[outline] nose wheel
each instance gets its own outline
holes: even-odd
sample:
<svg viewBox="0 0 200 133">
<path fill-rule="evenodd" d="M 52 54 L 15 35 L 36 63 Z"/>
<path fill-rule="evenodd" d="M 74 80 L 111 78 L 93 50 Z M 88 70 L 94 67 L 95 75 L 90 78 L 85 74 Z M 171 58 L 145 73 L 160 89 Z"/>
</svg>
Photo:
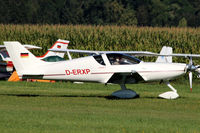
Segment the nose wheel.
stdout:
<svg viewBox="0 0 200 133">
<path fill-rule="evenodd" d="M 171 86 L 169 82 L 166 82 L 167 86 L 173 91 L 170 91 L 163 93 L 159 95 L 160 98 L 169 99 L 175 99 L 179 97 L 179 96 L 176 89 L 172 86 Z"/>
<path fill-rule="evenodd" d="M 121 99 L 127 99 L 138 98 L 139 96 L 136 92 L 130 89 L 127 89 L 125 85 L 126 84 L 121 84 L 123 85 L 119 85 L 121 86 L 121 90 L 116 91 L 111 94 L 111 96 Z"/>
</svg>

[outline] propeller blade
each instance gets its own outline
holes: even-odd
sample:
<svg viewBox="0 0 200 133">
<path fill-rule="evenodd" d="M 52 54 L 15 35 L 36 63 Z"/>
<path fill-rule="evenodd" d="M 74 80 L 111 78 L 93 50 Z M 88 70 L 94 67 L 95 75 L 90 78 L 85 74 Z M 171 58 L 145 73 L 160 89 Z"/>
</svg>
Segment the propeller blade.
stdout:
<svg viewBox="0 0 200 133">
<path fill-rule="evenodd" d="M 192 65 L 193 64 L 192 57 L 190 57 L 189 60 L 189 65 Z"/>
<path fill-rule="evenodd" d="M 189 78 L 190 88 L 191 93 L 192 91 L 192 72 L 189 72 Z"/>
<path fill-rule="evenodd" d="M 198 67 L 197 66 L 196 73 L 197 71 L 200 75 L 200 68 Z"/>
</svg>

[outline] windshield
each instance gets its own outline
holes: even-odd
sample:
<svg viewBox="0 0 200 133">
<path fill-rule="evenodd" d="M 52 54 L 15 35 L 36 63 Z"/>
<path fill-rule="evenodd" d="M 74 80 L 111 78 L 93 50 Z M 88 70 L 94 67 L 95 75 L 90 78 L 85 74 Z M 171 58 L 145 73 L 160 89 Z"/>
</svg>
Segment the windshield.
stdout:
<svg viewBox="0 0 200 133">
<path fill-rule="evenodd" d="M 65 59 L 58 56 L 49 56 L 43 59 L 41 59 L 47 62 L 52 62 L 65 61 Z"/>
<path fill-rule="evenodd" d="M 2 51 L 0 52 L 3 57 L 5 58 L 9 57 L 8 52 L 6 51 Z"/>
<path fill-rule="evenodd" d="M 109 53 L 111 54 L 107 54 L 107 56 L 112 66 L 113 65 L 126 65 L 139 64 L 141 61 L 138 59 L 132 56 L 125 54 L 117 54 Z"/>
<path fill-rule="evenodd" d="M 100 64 L 102 65 L 106 65 L 105 64 L 101 55 L 97 55 L 93 56 L 96 61 Z"/>
</svg>

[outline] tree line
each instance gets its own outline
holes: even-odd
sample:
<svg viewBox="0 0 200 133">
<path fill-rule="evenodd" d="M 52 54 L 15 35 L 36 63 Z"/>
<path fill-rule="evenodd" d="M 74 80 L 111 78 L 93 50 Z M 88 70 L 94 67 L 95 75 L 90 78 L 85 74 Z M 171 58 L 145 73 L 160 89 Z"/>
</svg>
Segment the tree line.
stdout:
<svg viewBox="0 0 200 133">
<path fill-rule="evenodd" d="M 182 27 L 186 26 L 195 27 L 200 27 L 200 0 L 0 0 L 0 23 L 5 24 L 73 24 L 96 25 L 121 25 L 144 26 L 156 26 L 160 27 L 167 26 L 165 27 L 178 26 Z"/>
</svg>

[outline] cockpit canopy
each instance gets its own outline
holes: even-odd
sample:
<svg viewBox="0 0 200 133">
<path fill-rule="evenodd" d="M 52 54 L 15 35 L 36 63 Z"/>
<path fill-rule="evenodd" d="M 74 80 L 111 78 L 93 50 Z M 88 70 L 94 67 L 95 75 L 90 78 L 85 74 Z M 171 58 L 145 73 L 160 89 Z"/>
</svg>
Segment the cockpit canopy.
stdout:
<svg viewBox="0 0 200 133">
<path fill-rule="evenodd" d="M 110 61 L 111 65 L 126 65 L 139 64 L 141 61 L 138 59 L 134 57 L 127 54 L 123 54 L 109 53 L 111 54 L 107 54 L 108 60 Z"/>
<path fill-rule="evenodd" d="M 111 65 L 128 65 L 139 64 L 141 61 L 133 56 L 131 56 L 127 54 L 111 53 L 107 53 L 109 54 L 106 54 L 109 61 Z M 94 58 L 99 64 L 104 65 L 105 65 L 104 61 L 101 55 L 97 55 L 93 56 Z"/>
</svg>

